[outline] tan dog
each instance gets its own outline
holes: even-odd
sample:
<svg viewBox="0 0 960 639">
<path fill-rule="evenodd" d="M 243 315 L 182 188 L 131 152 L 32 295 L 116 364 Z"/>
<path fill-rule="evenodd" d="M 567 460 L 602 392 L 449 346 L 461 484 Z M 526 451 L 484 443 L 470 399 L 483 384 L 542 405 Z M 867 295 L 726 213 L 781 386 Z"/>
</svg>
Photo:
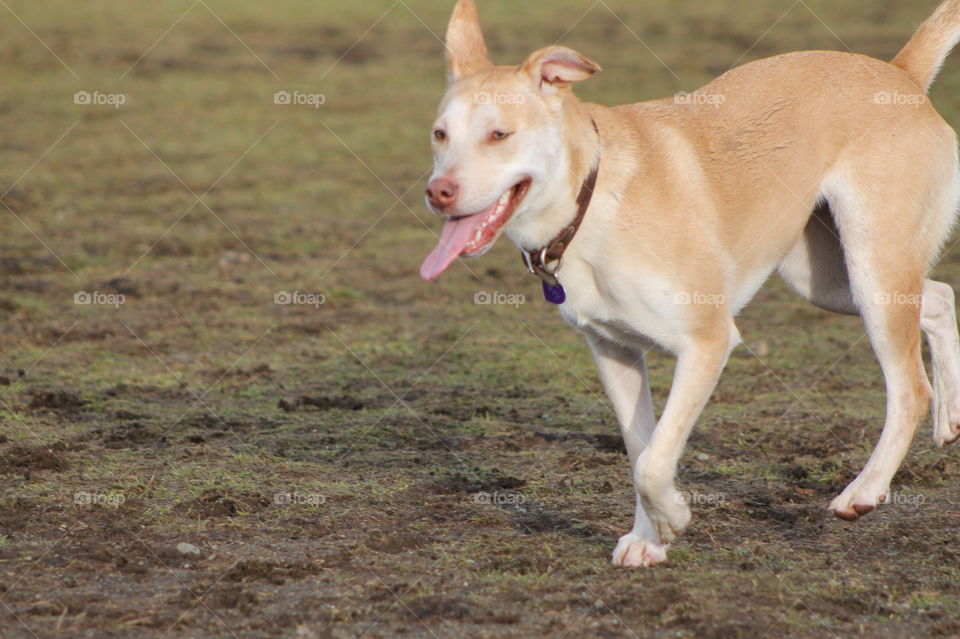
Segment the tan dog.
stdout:
<svg viewBox="0 0 960 639">
<path fill-rule="evenodd" d="M 558 294 L 563 318 L 585 334 L 621 425 L 638 494 L 634 530 L 621 538 L 612 556 L 615 565 L 646 566 L 664 561 L 669 543 L 688 525 L 691 513 L 674 486 L 675 469 L 691 429 L 711 394 L 731 350 L 741 341 L 733 318 L 775 270 L 808 301 L 835 312 L 861 315 L 885 377 L 888 397 L 886 421 L 878 445 L 861 473 L 829 506 L 839 518 L 856 519 L 887 499 L 892 479 L 932 401 L 934 440 L 941 446 L 960 437 L 960 348 L 951 286 L 925 279 L 954 223 L 960 192 L 956 136 L 926 99 L 926 91 L 960 35 L 960 0 L 945 1 L 891 63 L 849 53 L 814 51 L 777 56 L 734 69 L 693 94 L 613 108 L 579 102 L 570 87 L 601 68 L 575 51 L 556 46 L 537 51 L 518 67 L 495 67 L 489 59 L 473 0 L 459 0 L 448 29 L 449 86 L 433 130 L 435 172 L 428 189 L 428 206 L 446 219 L 441 240 L 420 271 L 425 279 L 434 279 L 457 258 L 483 254 L 503 231 L 519 246 L 550 295 Z M 655 344 L 678 356 L 673 386 L 659 422 L 654 417 L 643 353 Z M 933 386 L 928 383 L 921 356 L 921 330 L 927 334 L 932 352 Z"/>
</svg>

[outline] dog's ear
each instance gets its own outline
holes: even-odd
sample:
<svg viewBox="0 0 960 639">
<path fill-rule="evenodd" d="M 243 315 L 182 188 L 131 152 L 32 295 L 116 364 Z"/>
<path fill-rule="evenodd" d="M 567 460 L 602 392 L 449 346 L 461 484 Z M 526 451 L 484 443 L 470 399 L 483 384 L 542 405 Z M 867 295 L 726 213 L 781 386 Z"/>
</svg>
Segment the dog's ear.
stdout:
<svg viewBox="0 0 960 639">
<path fill-rule="evenodd" d="M 569 87 L 571 83 L 585 80 L 602 69 L 599 65 L 581 54 L 569 48 L 560 46 L 552 46 L 534 52 L 523 65 L 522 69 L 542 88 L 548 86 L 553 90 Z"/>
<path fill-rule="evenodd" d="M 483 36 L 479 19 L 479 15 L 474 0 L 460 0 L 455 8 L 449 24 L 446 36 L 446 43 L 449 80 L 454 81 L 473 74 L 492 65 Z"/>
</svg>

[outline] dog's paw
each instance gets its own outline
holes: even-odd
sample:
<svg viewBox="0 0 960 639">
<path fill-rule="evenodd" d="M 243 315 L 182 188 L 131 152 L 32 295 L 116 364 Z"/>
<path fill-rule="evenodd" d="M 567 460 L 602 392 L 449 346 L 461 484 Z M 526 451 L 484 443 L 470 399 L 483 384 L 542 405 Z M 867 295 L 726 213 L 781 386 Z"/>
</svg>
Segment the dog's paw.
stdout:
<svg viewBox="0 0 960 639">
<path fill-rule="evenodd" d="M 931 407 L 931 412 L 933 427 L 933 438 L 935 445 L 941 448 L 957 441 L 960 437 L 960 414 L 960 393 L 950 391 L 951 386 L 942 375 L 938 375 L 935 369 L 934 378 L 936 389 Z"/>
<path fill-rule="evenodd" d="M 649 567 L 666 561 L 669 544 L 663 545 L 646 539 L 635 533 L 630 533 L 621 537 L 612 555 L 612 563 L 617 566 L 630 567 Z"/>
<path fill-rule="evenodd" d="M 873 510 L 880 504 L 886 501 L 889 491 L 887 487 L 881 487 L 865 485 L 860 485 L 856 480 L 831 502 L 829 508 L 837 517 L 849 521 L 854 521 Z"/>
<path fill-rule="evenodd" d="M 935 445 L 941 448 L 953 443 L 960 439 L 960 421 L 950 419 L 949 415 L 938 415 L 935 411 L 934 416 L 934 431 L 933 436 Z M 955 410 L 948 413 L 952 415 L 960 414 L 960 410 Z"/>
<path fill-rule="evenodd" d="M 941 448 L 953 443 L 960 439 L 960 423 L 956 424 L 946 423 L 937 424 L 934 435 L 934 440 L 936 445 Z"/>
<path fill-rule="evenodd" d="M 659 539 L 664 543 L 669 544 L 680 535 L 690 522 L 692 516 L 691 511 L 680 493 L 672 487 L 655 496 L 642 496 L 644 508 Z"/>
</svg>

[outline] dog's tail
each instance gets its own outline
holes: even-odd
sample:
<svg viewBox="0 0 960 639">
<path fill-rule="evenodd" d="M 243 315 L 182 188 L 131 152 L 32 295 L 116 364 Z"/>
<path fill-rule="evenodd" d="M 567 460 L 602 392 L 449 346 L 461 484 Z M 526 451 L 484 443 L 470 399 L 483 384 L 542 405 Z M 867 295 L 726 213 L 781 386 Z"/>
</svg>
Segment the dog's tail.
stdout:
<svg viewBox="0 0 960 639">
<path fill-rule="evenodd" d="M 922 24 L 912 38 L 896 57 L 892 60 L 892 64 L 905 71 L 926 91 L 934 81 L 946 57 L 960 40 L 960 0 L 946 0 L 938 7 L 930 18 Z"/>
</svg>

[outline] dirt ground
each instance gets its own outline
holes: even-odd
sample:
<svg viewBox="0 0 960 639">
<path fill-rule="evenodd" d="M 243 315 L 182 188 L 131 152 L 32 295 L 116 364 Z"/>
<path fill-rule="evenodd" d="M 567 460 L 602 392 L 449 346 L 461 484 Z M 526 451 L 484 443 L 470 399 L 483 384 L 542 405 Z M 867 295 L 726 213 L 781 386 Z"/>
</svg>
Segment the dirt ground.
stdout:
<svg viewBox="0 0 960 639">
<path fill-rule="evenodd" d="M 439 230 L 422 205 L 430 123 L 444 85 L 441 34 L 453 1 L 427 0 L 124 3 L 8 0 L 1 6 L 0 278 L 0 637 L 275 638 L 960 637 L 958 452 L 936 449 L 925 424 L 894 484 L 894 500 L 855 524 L 833 519 L 825 507 L 863 465 L 879 433 L 884 405 L 882 378 L 858 320 L 817 311 L 771 280 L 738 322 L 746 344 L 737 350 L 681 461 L 679 485 L 693 504 L 694 520 L 663 566 L 648 570 L 614 569 L 608 555 L 631 523 L 633 498 L 625 452 L 586 347 L 546 303 L 507 242 L 428 285 L 416 275 Z M 889 59 L 936 2 L 825 0 L 605 0 L 481 1 L 493 57 L 514 64 L 534 49 L 559 41 L 601 62 L 605 71 L 581 87 L 584 98 L 612 104 L 687 92 L 735 64 L 796 48 L 848 49 Z M 930 97 L 948 121 L 959 122 L 960 60 L 951 59 Z M 672 360 L 657 354 L 649 361 L 658 407 L 668 391 Z M 935 276 L 960 285 L 960 252 L 951 241 Z"/>
</svg>

